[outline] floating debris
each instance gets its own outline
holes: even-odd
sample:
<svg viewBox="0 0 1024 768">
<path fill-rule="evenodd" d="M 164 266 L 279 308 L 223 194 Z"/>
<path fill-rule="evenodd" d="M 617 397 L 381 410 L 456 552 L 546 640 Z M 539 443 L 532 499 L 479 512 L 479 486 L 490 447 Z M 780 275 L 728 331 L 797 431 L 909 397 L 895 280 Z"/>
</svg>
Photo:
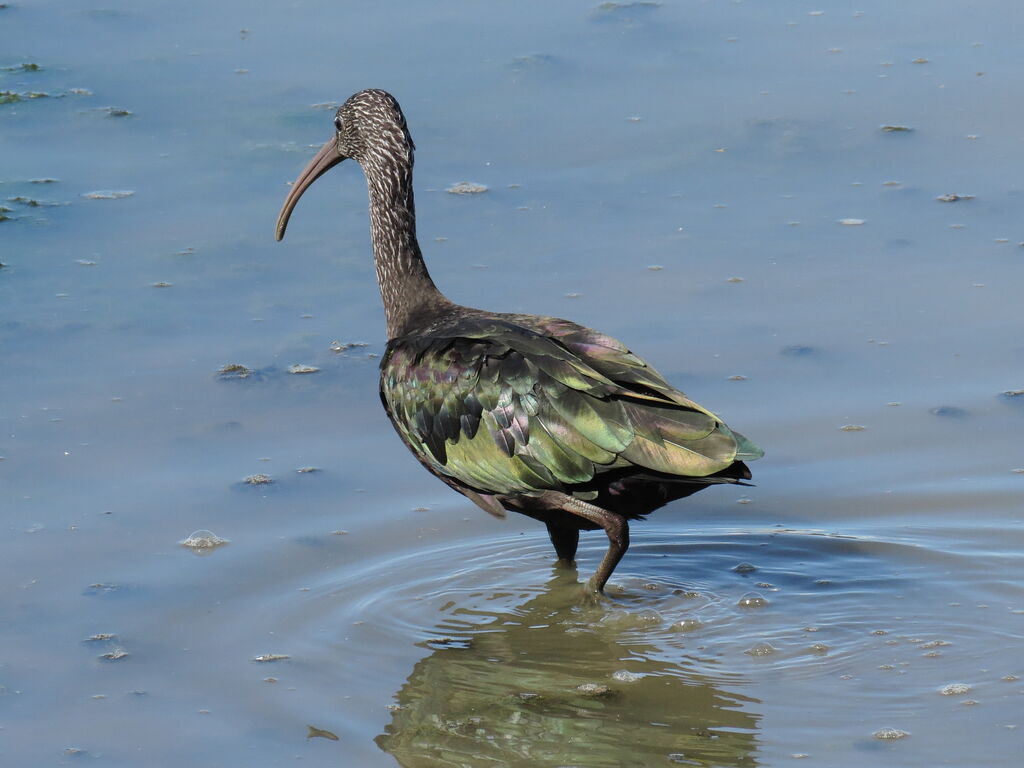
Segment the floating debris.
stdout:
<svg viewBox="0 0 1024 768">
<path fill-rule="evenodd" d="M 588 682 L 577 686 L 576 691 L 586 696 L 599 697 L 608 695 L 610 692 L 610 688 L 606 685 L 593 682 Z"/>
<path fill-rule="evenodd" d="M 744 651 L 745 654 L 756 657 L 761 657 L 771 655 L 777 652 L 777 649 L 769 643 L 764 643 L 752 647 Z"/>
<path fill-rule="evenodd" d="M 759 569 L 755 566 L 747 562 L 741 562 L 741 563 L 733 567 L 731 571 L 742 574 L 751 573 L 756 571 Z"/>
<path fill-rule="evenodd" d="M 812 653 L 818 655 L 824 655 L 828 653 L 830 649 L 826 644 L 822 643 L 816 643 L 811 645 L 808 650 Z"/>
<path fill-rule="evenodd" d="M 839 220 L 838 219 L 838 223 L 845 226 L 860 226 L 865 224 L 867 220 L 855 218 L 844 218 Z"/>
<path fill-rule="evenodd" d="M 117 199 L 121 199 L 129 197 L 135 194 L 133 190 L 98 190 L 82 194 L 81 196 L 88 199 L 100 200 Z"/>
<path fill-rule="evenodd" d="M 686 632 L 695 631 L 704 625 L 699 619 L 693 618 L 685 618 L 673 623 L 670 627 L 671 630 Z"/>
<path fill-rule="evenodd" d="M 1024 389 L 1017 389 L 1013 390 L 1007 390 L 1002 393 L 1003 396 L 1012 398 L 1017 397 L 1024 396 Z"/>
<path fill-rule="evenodd" d="M 939 693 L 944 696 L 957 696 L 967 694 L 971 689 L 971 685 L 960 683 L 955 683 L 953 684 L 949 684 L 943 687 L 939 691 Z"/>
<path fill-rule="evenodd" d="M 308 466 L 306 467 L 301 467 L 296 469 L 296 473 L 304 474 L 317 473 L 321 471 L 320 468 L 312 466 Z"/>
<path fill-rule="evenodd" d="M 284 654 L 269 653 L 260 655 L 253 658 L 253 661 L 261 663 L 277 662 L 278 661 L 291 659 L 290 655 Z"/>
<path fill-rule="evenodd" d="M 90 636 L 82 642 L 102 642 L 112 640 L 117 638 L 116 634 L 110 633 L 98 633 Z"/>
<path fill-rule="evenodd" d="M 245 478 L 244 483 L 251 485 L 264 485 L 271 484 L 274 482 L 272 478 L 265 474 L 254 474 Z"/>
<path fill-rule="evenodd" d="M 343 343 L 337 340 L 330 342 L 330 350 L 339 354 L 354 348 L 364 348 L 369 346 L 369 344 L 364 342 L 353 342 Z"/>
<path fill-rule="evenodd" d="M 739 276 L 732 276 L 728 278 L 727 277 L 726 282 L 733 283 L 739 283 L 744 282 L 744 278 Z"/>
<path fill-rule="evenodd" d="M 737 602 L 737 606 L 743 608 L 755 608 L 766 607 L 769 603 L 767 599 L 757 593 L 751 592 L 743 595 Z"/>
<path fill-rule="evenodd" d="M 129 656 L 128 652 L 122 648 L 118 647 L 100 655 L 98 658 L 111 661 L 117 661 Z"/>
<path fill-rule="evenodd" d="M 116 107 L 109 106 L 105 107 L 98 107 L 84 112 L 81 114 L 95 113 L 106 117 L 117 118 L 130 117 L 134 115 L 134 113 L 127 109 Z"/>
<path fill-rule="evenodd" d="M 166 288 L 174 286 L 172 283 L 164 281 L 157 281 L 159 282 L 152 283 L 150 287 L 162 288 Z"/>
<path fill-rule="evenodd" d="M 840 427 L 840 431 L 851 432 L 863 431 L 867 428 L 862 425 L 851 424 L 847 424 Z"/>
<path fill-rule="evenodd" d="M 29 62 L 23 64 L 0 67 L 0 71 L 13 72 L 34 72 L 43 70 L 38 64 Z M 6 7 L 5 3 L 4 5 L 0 7 Z"/>
<path fill-rule="evenodd" d="M 61 203 L 41 200 L 24 196 L 17 196 L 13 197 L 7 198 L 7 202 L 15 203 L 29 207 L 50 207 L 62 205 Z M 5 212 L 11 210 L 5 208 Z"/>
<path fill-rule="evenodd" d="M 928 59 L 923 57 L 919 57 L 912 60 L 911 63 L 916 64 L 923 64 L 930 63 Z"/>
<path fill-rule="evenodd" d="M 612 679 L 621 682 L 627 682 L 625 683 L 635 682 L 643 678 L 645 675 L 631 672 L 627 670 L 619 670 L 611 674 Z"/>
<path fill-rule="evenodd" d="M 217 373 L 218 377 L 222 379 L 244 379 L 252 375 L 252 371 L 244 365 L 238 364 L 225 364 Z"/>
<path fill-rule="evenodd" d="M 610 0 L 598 4 L 594 9 L 596 14 L 611 17 L 630 12 L 650 12 L 660 7 L 662 3 L 649 0 L 635 0 L 628 2 L 618 2 Z M 633 17 L 628 16 L 623 16 L 627 21 Z"/>
<path fill-rule="evenodd" d="M 290 374 L 312 374 L 320 371 L 320 368 L 304 364 L 293 364 L 286 369 L 286 372 Z"/>
<path fill-rule="evenodd" d="M 462 195 L 471 195 L 484 193 L 488 191 L 488 187 L 484 185 L 472 182 L 458 182 L 447 189 L 446 191 L 451 194 Z"/>
<path fill-rule="evenodd" d="M 181 545 L 197 552 L 209 552 L 230 542 L 220 537 L 208 530 L 203 529 L 195 531 L 184 540 L 180 542 Z"/>
<path fill-rule="evenodd" d="M 310 108 L 314 109 L 323 110 L 335 110 L 341 105 L 337 102 L 333 101 L 325 101 L 327 102 L 322 102 L 311 104 Z"/>
<path fill-rule="evenodd" d="M 339 737 L 335 734 L 333 732 L 310 725 L 307 725 L 308 731 L 307 738 L 325 738 L 334 741 L 339 741 Z"/>
<path fill-rule="evenodd" d="M 895 124 L 886 124 L 879 127 L 882 132 L 893 133 L 899 133 L 912 132 L 914 129 L 908 126 Z"/>
<path fill-rule="evenodd" d="M 734 375 L 727 377 L 727 381 L 744 381 L 748 380 L 748 377 L 741 375 Z"/>
<path fill-rule="evenodd" d="M 882 728 L 873 733 L 873 738 L 880 740 L 897 740 L 905 738 L 911 735 L 907 732 L 899 729 L 891 728 Z"/>
<path fill-rule="evenodd" d="M 961 408 L 953 406 L 939 406 L 929 409 L 929 413 L 933 415 L 945 418 L 961 418 L 967 415 L 967 411 Z"/>
<path fill-rule="evenodd" d="M 936 201 L 948 203 L 964 200 L 970 200 L 976 197 L 973 195 L 963 195 L 952 193 L 948 193 L 935 197 Z"/>
</svg>

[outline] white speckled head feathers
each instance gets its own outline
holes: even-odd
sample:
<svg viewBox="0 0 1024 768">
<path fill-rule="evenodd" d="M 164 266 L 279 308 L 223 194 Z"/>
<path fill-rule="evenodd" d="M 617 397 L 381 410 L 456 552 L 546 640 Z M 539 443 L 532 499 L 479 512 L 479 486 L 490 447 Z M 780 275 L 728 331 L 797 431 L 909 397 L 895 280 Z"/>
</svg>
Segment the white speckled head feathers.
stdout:
<svg viewBox="0 0 1024 768">
<path fill-rule="evenodd" d="M 369 164 L 379 167 L 390 162 L 405 160 L 412 167 L 414 144 L 409 133 L 405 117 L 396 99 L 385 91 L 377 89 L 366 89 L 351 96 L 336 112 L 335 121 L 339 153 L 357 160 L 364 168 Z"/>
</svg>

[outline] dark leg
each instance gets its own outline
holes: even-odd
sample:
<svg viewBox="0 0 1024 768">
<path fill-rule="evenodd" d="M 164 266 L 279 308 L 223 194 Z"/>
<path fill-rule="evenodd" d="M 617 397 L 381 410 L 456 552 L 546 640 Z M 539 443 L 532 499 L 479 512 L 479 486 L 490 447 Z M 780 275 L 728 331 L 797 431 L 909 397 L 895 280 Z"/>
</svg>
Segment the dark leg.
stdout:
<svg viewBox="0 0 1024 768">
<path fill-rule="evenodd" d="M 579 529 L 558 526 L 548 523 L 547 524 L 548 533 L 557 555 L 560 561 L 567 563 L 571 563 L 574 561 L 579 539 Z"/>
<path fill-rule="evenodd" d="M 562 509 L 599 525 L 605 530 L 609 540 L 609 547 L 603 559 L 589 582 L 590 588 L 597 592 L 603 592 L 604 587 L 617 565 L 628 549 L 629 545 L 629 529 L 627 520 L 619 514 L 611 512 L 573 497 L 565 496 Z"/>
</svg>

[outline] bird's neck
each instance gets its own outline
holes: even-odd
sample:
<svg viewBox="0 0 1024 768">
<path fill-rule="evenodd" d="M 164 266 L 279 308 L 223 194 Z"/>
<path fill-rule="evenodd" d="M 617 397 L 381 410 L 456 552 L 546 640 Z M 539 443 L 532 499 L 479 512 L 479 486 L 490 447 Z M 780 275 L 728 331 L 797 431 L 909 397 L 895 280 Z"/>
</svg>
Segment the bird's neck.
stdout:
<svg viewBox="0 0 1024 768">
<path fill-rule="evenodd" d="M 371 232 L 377 276 L 385 312 L 388 338 L 392 339 L 410 332 L 429 318 L 430 313 L 439 311 L 451 304 L 436 287 L 429 274 L 417 241 L 411 163 L 405 168 L 396 164 L 389 167 L 368 169 L 366 173 L 369 191 Z"/>
</svg>

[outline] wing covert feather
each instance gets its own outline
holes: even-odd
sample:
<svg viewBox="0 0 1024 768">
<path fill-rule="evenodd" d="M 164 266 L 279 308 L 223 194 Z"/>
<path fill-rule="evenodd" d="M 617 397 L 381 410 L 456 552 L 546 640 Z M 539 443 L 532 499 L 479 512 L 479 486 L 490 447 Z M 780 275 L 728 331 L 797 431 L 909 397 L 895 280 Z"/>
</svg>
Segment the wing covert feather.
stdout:
<svg viewBox="0 0 1024 768">
<path fill-rule="evenodd" d="M 381 395 L 387 411 L 401 437 L 431 470 L 484 494 L 535 494 L 588 482 L 607 468 L 633 465 L 674 475 L 704 477 L 729 467 L 734 461 L 758 458 L 761 450 L 670 385 L 661 375 L 615 339 L 563 320 L 523 316 L 460 317 L 451 327 L 391 340 L 381 367 Z"/>
</svg>

